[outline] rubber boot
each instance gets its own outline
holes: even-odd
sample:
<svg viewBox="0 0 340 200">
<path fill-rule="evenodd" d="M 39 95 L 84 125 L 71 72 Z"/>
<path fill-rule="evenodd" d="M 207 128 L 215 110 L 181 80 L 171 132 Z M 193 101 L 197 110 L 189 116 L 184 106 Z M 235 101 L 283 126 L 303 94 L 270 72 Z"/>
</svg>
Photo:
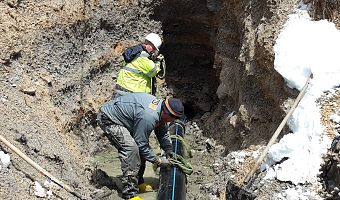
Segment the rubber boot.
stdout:
<svg viewBox="0 0 340 200">
<path fill-rule="evenodd" d="M 134 197 L 129 199 L 130 200 L 143 200 L 141 197 L 137 196 Z"/>
</svg>

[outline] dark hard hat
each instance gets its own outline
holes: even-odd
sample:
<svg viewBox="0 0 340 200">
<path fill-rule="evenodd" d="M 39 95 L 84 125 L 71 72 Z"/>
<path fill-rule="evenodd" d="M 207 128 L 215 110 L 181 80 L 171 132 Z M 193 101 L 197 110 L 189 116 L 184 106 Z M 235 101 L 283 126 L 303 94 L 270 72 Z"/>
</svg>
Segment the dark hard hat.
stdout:
<svg viewBox="0 0 340 200">
<path fill-rule="evenodd" d="M 175 98 L 167 98 L 163 103 L 163 110 L 168 114 L 169 114 L 175 118 L 181 118 L 184 114 L 184 107 L 182 103 L 179 99 Z"/>
</svg>

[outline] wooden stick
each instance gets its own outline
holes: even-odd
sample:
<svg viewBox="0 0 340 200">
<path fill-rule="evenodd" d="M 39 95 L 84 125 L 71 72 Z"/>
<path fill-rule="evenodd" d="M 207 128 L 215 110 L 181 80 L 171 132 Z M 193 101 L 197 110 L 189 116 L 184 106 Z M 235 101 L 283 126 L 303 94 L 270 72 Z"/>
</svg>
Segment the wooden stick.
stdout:
<svg viewBox="0 0 340 200">
<path fill-rule="evenodd" d="M 2 136 L 0 134 L 0 140 L 7 146 L 11 149 L 18 155 L 33 167 L 36 169 L 45 176 L 46 176 L 52 180 L 55 183 L 66 190 L 68 192 L 72 194 L 80 199 L 84 199 L 80 194 L 74 191 L 67 185 L 57 179 L 44 169 L 28 157 L 22 152 Z"/>
<path fill-rule="evenodd" d="M 297 106 L 299 102 L 304 95 L 308 86 L 309 83 L 312 76 L 312 73 L 308 78 L 304 86 L 300 92 L 293 105 L 290 109 L 288 113 L 282 121 L 277 129 L 268 143 L 266 147 L 260 156 L 257 160 L 255 164 L 247 175 L 244 181 L 244 183 L 247 183 L 255 172 L 259 166 L 262 162 L 264 158 L 269 150 L 269 149 L 275 141 L 283 128 L 288 119 L 292 114 Z"/>
</svg>

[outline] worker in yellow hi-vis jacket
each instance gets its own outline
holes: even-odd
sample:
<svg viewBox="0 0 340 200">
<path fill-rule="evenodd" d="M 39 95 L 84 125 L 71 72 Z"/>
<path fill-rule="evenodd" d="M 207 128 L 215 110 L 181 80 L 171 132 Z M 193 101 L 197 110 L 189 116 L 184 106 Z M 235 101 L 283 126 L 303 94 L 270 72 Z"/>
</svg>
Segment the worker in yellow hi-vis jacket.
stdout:
<svg viewBox="0 0 340 200">
<path fill-rule="evenodd" d="M 161 45 L 162 41 L 159 35 L 154 33 L 149 33 L 145 38 L 144 43 L 131 47 L 127 48 L 123 53 L 124 61 L 124 66 L 119 72 L 117 79 L 116 88 L 116 92 L 114 98 L 123 94 L 131 92 L 142 92 L 151 94 L 152 90 L 152 78 L 156 76 L 161 70 L 161 63 L 164 59 L 163 55 L 158 53 Z"/>
</svg>

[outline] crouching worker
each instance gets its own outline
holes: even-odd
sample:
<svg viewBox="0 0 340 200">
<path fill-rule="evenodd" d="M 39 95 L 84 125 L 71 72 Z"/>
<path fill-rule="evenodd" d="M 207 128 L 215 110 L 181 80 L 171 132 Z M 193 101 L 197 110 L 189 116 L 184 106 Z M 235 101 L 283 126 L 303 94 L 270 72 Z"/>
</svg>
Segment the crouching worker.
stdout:
<svg viewBox="0 0 340 200">
<path fill-rule="evenodd" d="M 143 176 L 145 168 L 140 167 L 146 160 L 161 167 L 167 167 L 170 165 L 168 160 L 164 157 L 159 157 L 150 149 L 149 142 L 149 137 L 153 129 L 161 148 L 165 151 L 166 155 L 171 155 L 172 151 L 172 145 L 167 130 L 167 122 L 171 122 L 182 117 L 184 113 L 184 108 L 182 103 L 179 99 L 171 98 L 164 100 L 157 99 L 155 96 L 145 93 L 130 93 L 112 100 L 104 104 L 100 109 L 97 118 L 97 122 L 112 145 L 118 150 L 119 158 L 121 162 L 121 169 L 123 174 L 122 181 L 123 186 L 122 195 L 123 198 L 136 200 L 141 198 L 136 195 L 139 191 L 138 185 L 144 184 Z"/>
</svg>

